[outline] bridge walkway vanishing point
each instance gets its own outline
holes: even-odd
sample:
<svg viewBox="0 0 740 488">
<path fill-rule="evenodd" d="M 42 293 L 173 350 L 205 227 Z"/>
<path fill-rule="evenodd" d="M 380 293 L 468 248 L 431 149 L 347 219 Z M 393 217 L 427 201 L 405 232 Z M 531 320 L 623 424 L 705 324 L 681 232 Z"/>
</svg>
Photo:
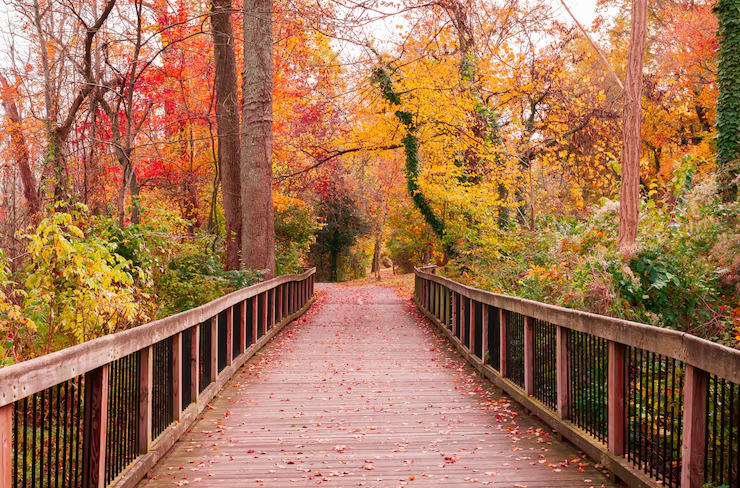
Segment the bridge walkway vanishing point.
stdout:
<svg viewBox="0 0 740 488">
<path fill-rule="evenodd" d="M 476 484 L 513 487 L 542 487 L 615 486 L 600 469 L 569 444 L 559 440 L 545 424 L 496 389 L 465 362 L 446 338 L 407 300 L 400 298 L 390 288 L 317 285 L 318 300 L 306 314 L 285 328 L 238 370 L 200 417 L 139 485 L 143 487 L 167 487 L 180 485 L 281 487 L 326 484 L 339 487 L 448 486 Z"/>
</svg>

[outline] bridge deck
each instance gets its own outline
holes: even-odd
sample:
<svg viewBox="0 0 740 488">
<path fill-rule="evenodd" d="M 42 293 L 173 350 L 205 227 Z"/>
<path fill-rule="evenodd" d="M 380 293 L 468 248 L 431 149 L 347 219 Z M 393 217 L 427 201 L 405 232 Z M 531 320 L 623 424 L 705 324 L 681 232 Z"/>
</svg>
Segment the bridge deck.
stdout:
<svg viewBox="0 0 740 488">
<path fill-rule="evenodd" d="M 319 299 L 310 312 L 286 328 L 234 377 L 211 407 L 140 486 L 152 487 L 185 485 L 216 486 L 312 486 L 325 483 L 338 487 L 445 486 L 476 484 L 513 487 L 565 487 L 616 486 L 570 445 L 557 440 L 549 429 L 480 378 L 413 307 L 386 288 L 354 288 L 332 285 L 317 286 Z"/>
</svg>

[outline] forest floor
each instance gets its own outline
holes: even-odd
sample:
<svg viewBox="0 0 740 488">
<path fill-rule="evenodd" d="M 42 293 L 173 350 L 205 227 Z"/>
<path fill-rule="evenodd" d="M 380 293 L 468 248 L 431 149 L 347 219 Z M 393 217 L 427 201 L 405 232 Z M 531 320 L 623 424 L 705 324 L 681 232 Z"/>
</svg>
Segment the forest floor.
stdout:
<svg viewBox="0 0 740 488">
<path fill-rule="evenodd" d="M 413 274 L 381 278 L 380 286 L 372 279 L 340 284 L 317 284 L 317 303 L 303 316 L 286 327 L 272 341 L 245 364 L 141 486 L 158 487 L 197 484 L 203 486 L 311 486 L 327 483 L 337 487 L 452 486 L 475 484 L 514 487 L 572 487 L 613 486 L 602 471 L 568 443 L 558 440 L 549 428 L 478 375 L 418 311 L 408 297 Z"/>
</svg>

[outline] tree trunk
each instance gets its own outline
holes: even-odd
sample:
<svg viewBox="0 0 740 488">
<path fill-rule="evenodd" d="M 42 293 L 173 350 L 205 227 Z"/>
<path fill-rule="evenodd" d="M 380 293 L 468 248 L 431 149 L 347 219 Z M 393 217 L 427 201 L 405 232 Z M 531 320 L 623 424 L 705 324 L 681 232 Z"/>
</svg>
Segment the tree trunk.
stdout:
<svg viewBox="0 0 740 488">
<path fill-rule="evenodd" d="M 737 0 L 719 0 L 714 9 L 718 19 L 718 35 L 720 39 L 720 47 L 718 71 L 719 91 L 716 126 L 717 130 L 717 158 L 719 191 L 723 201 L 728 203 L 737 199 L 738 187 L 737 179 L 740 172 L 740 15 L 740 10 Z"/>
<path fill-rule="evenodd" d="M 639 186 L 641 143 L 643 69 L 647 28 L 647 0 L 633 0 L 632 7 L 631 32 L 625 88 L 625 103 L 624 107 L 621 161 L 620 215 L 618 245 L 620 252 L 627 254 L 634 253 L 638 228 L 640 191 Z"/>
<path fill-rule="evenodd" d="M 38 193 L 35 179 L 30 168 L 30 158 L 27 143 L 21 127 L 22 123 L 15 99 L 10 91 L 10 87 L 5 77 L 0 74 L 0 85 L 2 85 L 2 103 L 8 122 L 8 131 L 10 135 L 14 158 L 18 167 L 23 187 L 24 195 L 29 213 L 32 217 L 37 216 L 40 209 L 40 199 Z"/>
<path fill-rule="evenodd" d="M 246 0 L 244 6 L 244 67 L 242 91 L 243 100 L 242 113 L 242 149 L 241 180 L 242 230 L 242 268 L 267 270 L 265 278 L 275 277 L 275 253 L 274 212 L 272 194 L 272 100 L 273 78 L 272 27 L 272 0 Z"/>
<path fill-rule="evenodd" d="M 241 152 L 238 90 L 236 70 L 236 60 L 233 29 L 231 19 L 231 0 L 213 0 L 211 20 L 213 31 L 215 67 L 216 113 L 218 140 L 218 155 L 226 228 L 226 268 L 230 270 L 238 269 L 240 264 L 239 256 L 241 241 L 240 168 Z"/>
</svg>

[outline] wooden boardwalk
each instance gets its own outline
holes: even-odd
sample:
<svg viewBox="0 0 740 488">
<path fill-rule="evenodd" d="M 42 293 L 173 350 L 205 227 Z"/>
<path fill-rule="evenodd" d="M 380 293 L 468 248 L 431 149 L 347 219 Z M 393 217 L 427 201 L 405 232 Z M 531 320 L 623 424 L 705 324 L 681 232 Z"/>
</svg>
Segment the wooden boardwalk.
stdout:
<svg viewBox="0 0 740 488">
<path fill-rule="evenodd" d="M 556 439 L 547 427 L 494 389 L 467 364 L 408 301 L 397 297 L 390 289 L 379 287 L 352 288 L 338 285 L 317 285 L 318 301 L 308 313 L 285 329 L 236 374 L 197 422 L 139 486 L 164 487 L 189 485 L 243 487 L 257 486 L 280 487 L 327 485 L 339 487 L 451 486 L 475 484 L 514 487 L 566 487 L 617 486 L 572 446 Z"/>
</svg>

